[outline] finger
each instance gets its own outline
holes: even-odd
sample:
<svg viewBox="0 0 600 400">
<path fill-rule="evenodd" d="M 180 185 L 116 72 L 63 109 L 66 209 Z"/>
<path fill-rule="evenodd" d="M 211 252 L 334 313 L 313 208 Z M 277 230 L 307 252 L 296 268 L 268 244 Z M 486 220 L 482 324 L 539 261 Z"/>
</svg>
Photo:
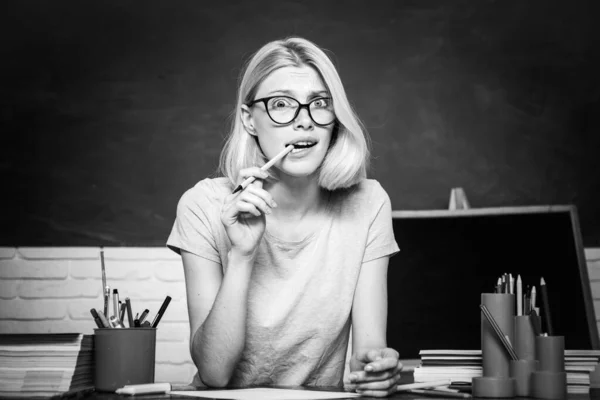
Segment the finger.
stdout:
<svg viewBox="0 0 600 400">
<path fill-rule="evenodd" d="M 252 177 L 261 179 L 265 179 L 269 177 L 269 174 L 258 167 L 248 167 L 250 168 L 245 168 L 241 170 L 240 169 L 238 180 L 240 183 L 247 179 L 247 178 Z"/>
<path fill-rule="evenodd" d="M 235 204 L 239 210 L 246 210 L 246 204 L 250 204 L 262 214 L 272 214 L 272 207 L 260 198 L 250 193 L 247 193 L 240 197 Z"/>
<path fill-rule="evenodd" d="M 256 196 L 261 199 L 272 208 L 277 207 L 277 204 L 270 193 L 256 185 L 252 184 L 253 185 L 249 185 L 246 189 L 246 192 L 250 193 Z M 257 182 L 259 181 L 254 181 Z"/>
<path fill-rule="evenodd" d="M 352 383 L 359 384 L 363 382 L 368 382 L 387 379 L 395 375 L 400 373 L 400 369 L 398 368 L 391 369 L 379 372 L 354 371 L 348 376 L 348 380 Z"/>
<path fill-rule="evenodd" d="M 387 390 L 367 390 L 361 391 L 357 390 L 356 392 L 362 396 L 367 397 L 375 397 L 380 398 L 387 397 L 396 392 L 395 388 L 391 388 Z"/>
<path fill-rule="evenodd" d="M 400 373 L 394 374 L 386 379 L 369 382 L 361 383 L 357 385 L 356 389 L 357 391 L 376 390 L 388 390 L 391 388 L 395 390 L 397 385 L 400 380 Z"/>
<path fill-rule="evenodd" d="M 241 201 L 240 201 L 236 203 L 236 207 L 238 211 L 236 214 L 244 213 L 249 213 L 257 217 L 261 216 L 262 214 L 260 210 L 256 208 L 253 204 Z"/>
<path fill-rule="evenodd" d="M 368 364 L 363 369 L 368 372 L 377 372 L 391 369 L 395 369 L 399 366 L 402 367 L 402 364 L 399 363 L 397 358 L 391 358 L 383 358 Z"/>
</svg>

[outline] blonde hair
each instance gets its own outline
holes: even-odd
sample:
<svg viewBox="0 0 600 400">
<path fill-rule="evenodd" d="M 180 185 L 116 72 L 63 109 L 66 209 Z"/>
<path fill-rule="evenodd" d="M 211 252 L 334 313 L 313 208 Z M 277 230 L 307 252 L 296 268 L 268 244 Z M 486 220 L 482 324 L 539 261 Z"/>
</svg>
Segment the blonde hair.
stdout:
<svg viewBox="0 0 600 400">
<path fill-rule="evenodd" d="M 332 97 L 336 119 L 331 144 L 319 170 L 319 185 L 323 188 L 329 190 L 348 188 L 358 183 L 366 177 L 369 160 L 369 140 L 362 124 L 349 103 L 343 85 L 334 65 L 325 52 L 312 42 L 301 38 L 293 37 L 268 43 L 258 50 L 247 63 L 239 84 L 235 112 L 228 138 L 221 153 L 219 167 L 220 173 L 236 185 L 240 170 L 252 166 L 260 166 L 267 161 L 253 136 L 246 131 L 241 121 L 241 105 L 252 101 L 260 85 L 269 74 L 280 68 L 288 66 L 311 66 L 318 72 Z"/>
</svg>

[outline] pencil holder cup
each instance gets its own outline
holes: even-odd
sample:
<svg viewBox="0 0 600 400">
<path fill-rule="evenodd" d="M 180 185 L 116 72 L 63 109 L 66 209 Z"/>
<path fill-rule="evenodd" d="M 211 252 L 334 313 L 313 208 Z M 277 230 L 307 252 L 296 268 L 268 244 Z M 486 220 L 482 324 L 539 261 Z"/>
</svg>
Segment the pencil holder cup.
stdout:
<svg viewBox="0 0 600 400">
<path fill-rule="evenodd" d="M 112 392 L 125 385 L 154 383 L 155 367 L 156 328 L 100 328 L 94 330 L 95 390 L 105 392 Z"/>
<path fill-rule="evenodd" d="M 477 397 L 500 398 L 510 398 L 515 396 L 515 379 L 510 376 L 510 357 L 489 321 L 481 314 L 481 343 L 483 367 L 483 377 L 472 378 L 472 388 L 473 396 Z M 495 321 L 504 334 L 508 336 L 510 343 L 514 343 L 514 321 L 515 299 L 514 294 L 496 293 L 482 293 L 481 298 L 481 304 L 485 305 Z"/>
<path fill-rule="evenodd" d="M 532 387 L 531 383 L 532 379 L 532 373 L 537 370 L 538 360 L 533 360 L 522 359 L 518 360 L 510 360 L 510 374 L 515 380 L 515 396 L 528 397 L 532 394 Z"/>
<path fill-rule="evenodd" d="M 600 364 L 598 364 L 593 371 L 590 372 L 590 380 L 589 395 L 591 399 L 600 399 Z"/>
<path fill-rule="evenodd" d="M 532 373 L 532 396 L 536 398 L 549 399 L 566 399 L 567 393 L 566 376 L 564 358 L 564 336 L 538 336 L 535 338 L 536 350 L 536 354 L 538 358 L 538 370 Z"/>
<path fill-rule="evenodd" d="M 514 325 L 515 331 L 515 339 L 514 346 L 515 352 L 520 360 L 536 360 L 535 345 L 535 329 L 534 324 L 538 324 L 537 316 L 531 315 L 525 316 L 516 316 Z"/>
</svg>

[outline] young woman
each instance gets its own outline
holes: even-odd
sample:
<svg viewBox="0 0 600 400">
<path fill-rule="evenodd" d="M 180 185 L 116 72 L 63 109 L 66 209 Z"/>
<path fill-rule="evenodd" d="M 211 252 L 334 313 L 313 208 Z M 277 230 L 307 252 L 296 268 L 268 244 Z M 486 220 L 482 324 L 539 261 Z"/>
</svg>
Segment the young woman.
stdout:
<svg viewBox="0 0 600 400">
<path fill-rule="evenodd" d="M 396 351 L 386 347 L 387 287 L 388 258 L 399 250 L 392 232 L 391 205 L 388 195 L 378 182 L 365 178 L 369 156 L 367 137 L 349 103 L 336 69 L 325 53 L 313 43 L 299 37 L 267 43 L 257 51 L 247 64 L 239 86 L 235 117 L 228 140 L 222 152 L 220 168 L 223 177 L 203 180 L 187 191 L 178 202 L 176 222 L 166 245 L 183 256 L 191 334 L 191 356 L 199 370 L 194 383 L 211 387 L 265 385 L 342 386 L 370 396 L 385 396 L 395 391 L 401 368 Z M 259 168 L 290 145 L 295 147 L 266 172 Z M 350 372 L 344 377 L 350 329 L 352 333 Z M 254 183 L 234 193 L 234 188 L 250 176 Z"/>
</svg>

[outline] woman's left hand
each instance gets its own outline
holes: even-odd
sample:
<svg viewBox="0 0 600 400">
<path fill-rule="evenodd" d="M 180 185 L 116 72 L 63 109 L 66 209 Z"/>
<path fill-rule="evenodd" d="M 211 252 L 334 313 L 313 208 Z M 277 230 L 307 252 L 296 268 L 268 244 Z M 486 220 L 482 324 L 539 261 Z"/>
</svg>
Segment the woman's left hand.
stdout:
<svg viewBox="0 0 600 400">
<path fill-rule="evenodd" d="M 395 349 L 388 348 L 359 351 L 354 354 L 350 362 L 350 368 L 351 372 L 348 376 L 348 381 L 345 385 L 346 389 L 353 390 L 362 395 L 376 397 L 384 397 L 396 392 L 396 388 L 400 378 L 400 372 L 403 366 L 399 361 L 399 354 Z"/>
</svg>

